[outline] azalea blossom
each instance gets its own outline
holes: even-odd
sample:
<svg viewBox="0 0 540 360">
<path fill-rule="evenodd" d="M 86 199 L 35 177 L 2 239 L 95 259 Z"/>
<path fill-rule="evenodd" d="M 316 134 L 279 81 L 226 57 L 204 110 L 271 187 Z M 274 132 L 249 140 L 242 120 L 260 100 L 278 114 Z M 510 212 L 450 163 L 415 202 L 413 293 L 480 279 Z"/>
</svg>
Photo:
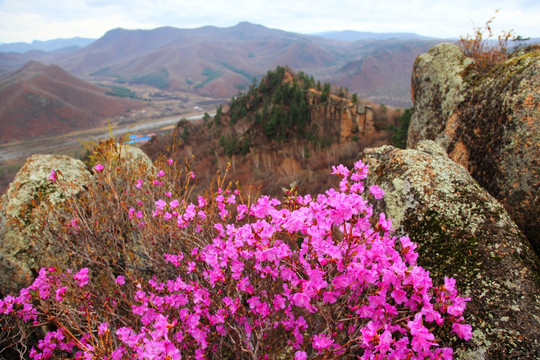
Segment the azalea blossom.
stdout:
<svg viewBox="0 0 540 360">
<path fill-rule="evenodd" d="M 57 178 L 56 171 L 53 169 L 50 174 L 48 178 L 54 183 L 55 181 L 56 183 Z"/>
<path fill-rule="evenodd" d="M 76 280 L 80 288 L 88 284 L 89 280 L 89 275 L 88 277 L 89 269 L 87 268 L 82 268 L 78 273 L 73 276 L 74 280 Z"/>
<path fill-rule="evenodd" d="M 331 337 L 326 334 L 318 334 L 320 335 L 315 335 L 312 342 L 314 350 L 315 349 L 319 349 L 317 350 L 325 349 L 331 346 L 334 342 L 334 341 Z"/>
</svg>

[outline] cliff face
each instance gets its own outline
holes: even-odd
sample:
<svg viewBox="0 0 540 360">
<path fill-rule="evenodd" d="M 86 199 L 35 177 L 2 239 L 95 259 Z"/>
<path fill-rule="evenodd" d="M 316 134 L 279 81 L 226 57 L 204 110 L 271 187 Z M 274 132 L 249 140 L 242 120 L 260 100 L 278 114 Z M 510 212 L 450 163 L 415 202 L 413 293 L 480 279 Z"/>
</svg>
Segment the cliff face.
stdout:
<svg viewBox="0 0 540 360">
<path fill-rule="evenodd" d="M 350 141 L 354 137 L 369 137 L 376 133 L 374 122 L 373 110 L 370 106 L 362 104 L 356 104 L 345 98 L 331 95 L 324 103 L 320 103 L 320 92 L 310 88 L 307 94 L 307 98 L 310 109 L 312 123 L 319 125 L 318 136 L 328 136 L 341 141 Z"/>
<path fill-rule="evenodd" d="M 424 139 L 435 140 L 449 154 L 450 158 L 465 167 L 480 184 L 485 189 L 504 205 L 532 244 L 536 252 L 540 253 L 540 67 L 540 48 L 534 47 L 521 51 L 480 78 L 473 79 L 468 74 L 467 68 L 474 60 L 465 57 L 456 45 L 442 44 L 433 48 L 426 54 L 419 56 L 413 69 L 412 86 L 414 104 L 414 113 L 409 130 L 408 147 L 413 147 Z"/>
</svg>

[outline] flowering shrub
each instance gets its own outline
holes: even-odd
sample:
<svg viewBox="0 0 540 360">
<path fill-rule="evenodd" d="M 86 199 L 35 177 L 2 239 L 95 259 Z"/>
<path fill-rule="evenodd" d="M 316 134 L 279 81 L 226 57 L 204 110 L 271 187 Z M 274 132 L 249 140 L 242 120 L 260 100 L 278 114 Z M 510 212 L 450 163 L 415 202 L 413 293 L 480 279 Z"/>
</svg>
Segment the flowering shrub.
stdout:
<svg viewBox="0 0 540 360">
<path fill-rule="evenodd" d="M 300 196 L 291 188 L 282 201 L 264 196 L 244 202 L 240 191 L 221 187 L 189 202 L 179 192 L 166 189 L 167 170 L 159 170 L 153 180 L 135 179 L 127 192 L 130 196 L 121 204 L 135 245 L 123 252 L 141 252 L 148 263 L 155 263 L 152 274 L 123 265 L 108 272 L 94 260 L 78 271 L 43 268 L 33 284 L 15 296 L 9 296 L 0 301 L 0 314 L 17 318 L 35 326 L 48 325 L 48 332 L 29 353 L 32 359 L 67 357 L 90 359 L 234 359 L 332 359 L 353 357 L 383 359 L 452 359 L 453 350 L 440 344 L 434 333 L 469 340 L 472 335 L 470 326 L 464 323 L 463 313 L 468 299 L 459 296 L 454 279 L 446 278 L 443 285 L 434 286 L 428 272 L 417 264 L 416 245 L 406 237 L 395 238 L 391 230 L 392 221 L 383 214 L 374 214 L 368 198 L 380 199 L 385 193 L 375 185 L 365 190 L 362 181 L 369 171 L 362 162 L 357 162 L 352 170 L 342 166 L 333 167 L 333 173 L 341 178 L 340 187 L 316 196 Z M 90 223 L 81 219 L 81 208 L 68 229 L 75 238 Z M 110 168 L 97 164 L 98 186 L 104 186 Z M 151 188 L 160 190 L 164 196 L 151 197 Z M 186 182 L 196 175 L 186 170 Z M 60 183 L 58 176 L 50 179 Z"/>
</svg>

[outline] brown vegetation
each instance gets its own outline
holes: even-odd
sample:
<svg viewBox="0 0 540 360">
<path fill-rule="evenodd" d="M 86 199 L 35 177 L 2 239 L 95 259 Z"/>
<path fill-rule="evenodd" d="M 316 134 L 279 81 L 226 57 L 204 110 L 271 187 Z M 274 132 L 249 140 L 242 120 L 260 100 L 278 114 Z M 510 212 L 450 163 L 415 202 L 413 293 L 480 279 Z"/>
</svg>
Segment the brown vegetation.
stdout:
<svg viewBox="0 0 540 360">
<path fill-rule="evenodd" d="M 496 40 L 493 40 L 494 34 L 492 28 L 492 24 L 495 17 L 493 16 L 486 21 L 483 27 L 474 27 L 474 32 L 465 36 L 461 36 L 457 44 L 464 51 L 465 55 L 473 59 L 475 63 L 471 66 L 478 75 L 482 75 L 486 73 L 496 65 L 509 59 L 511 52 L 508 47 L 508 41 L 518 41 L 527 40 L 516 34 L 513 30 L 504 30 L 497 36 Z"/>
<path fill-rule="evenodd" d="M 107 120 L 116 115 L 123 114 L 130 109 L 135 109 L 144 107 L 143 102 L 125 99 L 105 95 L 106 89 L 85 82 L 69 74 L 56 65 L 46 65 L 36 62 L 30 62 L 18 71 L 0 76 L 0 126 L 2 130 L 0 134 L 0 142 L 34 138 L 61 134 L 76 130 L 86 129 L 106 124 Z"/>
</svg>

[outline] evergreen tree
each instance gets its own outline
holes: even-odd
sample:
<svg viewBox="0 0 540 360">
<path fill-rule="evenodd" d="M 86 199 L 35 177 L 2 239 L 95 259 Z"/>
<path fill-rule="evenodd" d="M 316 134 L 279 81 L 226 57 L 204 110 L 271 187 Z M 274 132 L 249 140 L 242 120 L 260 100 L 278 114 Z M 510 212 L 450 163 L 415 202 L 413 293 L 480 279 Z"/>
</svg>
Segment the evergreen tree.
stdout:
<svg viewBox="0 0 540 360">
<path fill-rule="evenodd" d="M 399 118 L 398 126 L 396 127 L 392 125 L 388 127 L 392 132 L 392 141 L 395 146 L 399 148 L 405 149 L 408 135 L 408 131 L 410 120 L 413 114 L 413 108 L 407 108 Z"/>
</svg>

